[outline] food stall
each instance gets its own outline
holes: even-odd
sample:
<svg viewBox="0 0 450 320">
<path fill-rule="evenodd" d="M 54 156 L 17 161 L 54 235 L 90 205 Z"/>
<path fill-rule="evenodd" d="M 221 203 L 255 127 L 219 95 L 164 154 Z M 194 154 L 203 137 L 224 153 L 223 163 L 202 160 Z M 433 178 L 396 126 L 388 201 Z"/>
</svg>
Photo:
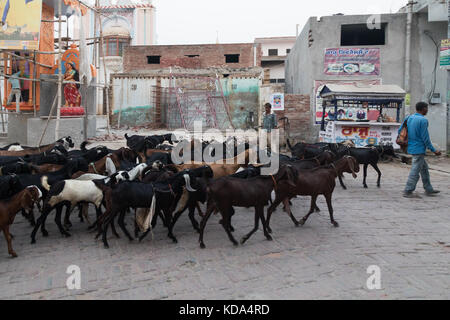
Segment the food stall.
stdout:
<svg viewBox="0 0 450 320">
<path fill-rule="evenodd" d="M 357 147 L 373 146 L 383 144 L 389 144 L 393 145 L 395 149 L 400 149 L 396 142 L 398 131 L 401 125 L 400 116 L 404 101 L 406 92 L 398 86 L 394 85 L 349 85 L 329 84 L 324 86 L 320 94 L 323 100 L 322 120 L 319 141 L 333 143 L 339 143 L 348 140 L 352 140 Z"/>
</svg>

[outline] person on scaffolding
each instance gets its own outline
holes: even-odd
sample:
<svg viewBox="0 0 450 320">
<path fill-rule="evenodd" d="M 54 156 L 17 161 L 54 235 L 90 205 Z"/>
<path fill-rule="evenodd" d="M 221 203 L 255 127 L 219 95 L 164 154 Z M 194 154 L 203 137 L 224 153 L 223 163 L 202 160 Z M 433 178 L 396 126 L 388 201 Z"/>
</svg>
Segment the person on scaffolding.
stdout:
<svg viewBox="0 0 450 320">
<path fill-rule="evenodd" d="M 64 87 L 64 95 L 66 103 L 65 103 L 64 107 L 81 107 L 81 95 L 79 91 L 79 84 L 73 83 L 67 83 Z M 74 62 L 67 62 L 66 65 L 66 72 L 64 76 L 64 81 L 79 82 L 79 74 L 77 70 Z"/>
<path fill-rule="evenodd" d="M 16 69 L 9 79 L 8 82 L 10 82 L 12 86 L 12 89 L 8 97 L 7 101 L 7 105 L 11 104 L 13 98 L 15 95 L 16 107 L 16 112 L 19 113 L 20 111 L 20 103 L 21 93 L 20 82 L 18 78 L 20 77 L 21 71 Z"/>
</svg>

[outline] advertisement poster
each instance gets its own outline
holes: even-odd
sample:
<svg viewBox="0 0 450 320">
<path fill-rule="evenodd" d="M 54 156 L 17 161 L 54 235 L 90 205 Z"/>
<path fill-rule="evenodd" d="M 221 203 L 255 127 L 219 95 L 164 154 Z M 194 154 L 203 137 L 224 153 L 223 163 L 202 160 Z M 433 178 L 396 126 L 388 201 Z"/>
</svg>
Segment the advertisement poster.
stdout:
<svg viewBox="0 0 450 320">
<path fill-rule="evenodd" d="M 443 69 L 449 69 L 450 65 L 450 39 L 444 39 L 441 41 L 440 56 L 440 67 Z"/>
<path fill-rule="evenodd" d="M 317 80 L 314 82 L 315 104 L 315 118 L 316 124 L 321 124 L 323 111 L 322 104 L 323 100 L 320 96 L 320 93 L 326 84 L 334 84 L 349 85 L 353 85 L 357 83 L 367 85 L 381 85 L 382 83 L 381 79 L 377 79 L 373 80 L 360 80 L 356 81 L 352 80 Z M 331 120 L 329 116 L 334 114 L 334 107 L 326 107 L 325 121 Z"/>
<path fill-rule="evenodd" d="M 395 149 L 401 148 L 395 143 L 398 136 L 398 130 L 400 125 L 396 126 L 354 126 L 336 125 L 335 136 L 335 142 L 339 143 L 343 142 L 347 140 L 351 140 L 355 143 L 356 147 L 365 147 L 367 146 L 385 144 L 383 145 L 389 144 L 393 145 Z"/>
<path fill-rule="evenodd" d="M 274 111 L 284 111 L 284 93 L 275 93 L 271 95 L 271 99 L 272 109 Z"/>
<path fill-rule="evenodd" d="M 1 19 L 0 26 L 0 49 L 39 50 L 39 39 L 41 22 L 42 6 L 42 0 L 0 0 L 0 15 Z"/>
<path fill-rule="evenodd" d="M 380 61 L 380 48 L 332 48 L 325 50 L 324 69 L 324 73 L 327 75 L 351 76 L 372 75 L 380 75 L 381 64 Z"/>
</svg>

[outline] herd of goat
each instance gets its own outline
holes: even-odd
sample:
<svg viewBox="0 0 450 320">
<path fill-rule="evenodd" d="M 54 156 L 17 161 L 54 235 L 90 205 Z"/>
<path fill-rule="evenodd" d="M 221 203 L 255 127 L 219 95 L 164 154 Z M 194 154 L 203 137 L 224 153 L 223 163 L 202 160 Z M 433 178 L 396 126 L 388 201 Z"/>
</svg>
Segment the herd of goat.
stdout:
<svg viewBox="0 0 450 320">
<path fill-rule="evenodd" d="M 107 233 L 109 226 L 114 236 L 119 237 L 115 225 L 115 221 L 130 241 L 137 237 L 141 242 L 156 225 L 158 217 L 168 229 L 168 235 L 175 243 L 174 227 L 181 214 L 187 210 L 192 226 L 200 235 L 199 240 L 201 248 L 205 247 L 203 239 L 205 226 L 212 213 L 220 213 L 222 217 L 220 222 L 232 243 L 237 245 L 231 220 L 235 207 L 255 208 L 255 227 L 241 241 L 242 245 L 258 230 L 260 219 L 266 239 L 271 240 L 270 216 L 281 203 L 295 225 L 303 225 L 311 214 L 319 210 L 316 203 L 317 197 L 322 194 L 327 202 L 331 223 L 337 227 L 333 214 L 332 197 L 337 177 L 344 189 L 343 173 L 351 173 L 355 179 L 361 163 L 364 167 L 364 185 L 367 189 L 366 178 L 368 165 L 373 166 L 379 175 L 376 185 L 380 186 L 381 173 L 377 165 L 380 158 L 385 155 L 396 157 L 392 146 L 382 146 L 367 148 L 356 148 L 350 144 L 333 144 L 323 143 L 311 144 L 299 143 L 293 146 L 288 142 L 292 156 L 278 155 L 280 166 L 276 175 L 261 175 L 261 169 L 264 165 L 250 163 L 250 154 L 255 151 L 248 143 L 236 147 L 237 140 L 224 142 L 223 164 L 199 162 L 173 164 L 171 154 L 177 141 L 172 141 L 172 134 L 150 136 L 126 136 L 128 147 L 112 150 L 104 146 L 87 149 L 87 142 L 82 143 L 79 150 L 73 149 L 74 143 L 70 137 L 63 138 L 52 144 L 36 148 L 27 147 L 14 144 L 0 149 L 0 228 L 4 233 L 8 246 L 8 253 L 13 257 L 18 257 L 12 247 L 12 236 L 8 229 L 19 211 L 32 225 L 31 243 L 36 243 L 36 234 L 39 229 L 44 237 L 48 236 L 45 223 L 49 214 L 55 209 L 55 222 L 62 235 L 68 237 L 71 226 L 70 214 L 77 207 L 81 223 L 85 220 L 90 224 L 89 229 L 97 231 L 96 239 L 101 236 L 104 246 L 108 248 Z M 299 222 L 292 213 L 290 200 L 298 196 L 311 196 L 310 211 Z M 125 217 L 132 208 L 135 215 L 134 238 L 126 228 Z M 88 204 L 94 204 L 96 211 L 96 220 L 91 223 L 88 213 Z M 212 146 L 213 142 L 200 142 L 202 150 Z M 33 211 L 37 205 L 39 216 L 36 220 Z M 196 210 L 201 218 L 200 225 L 195 217 Z M 202 211 L 200 204 L 206 204 L 206 211 Z M 263 209 L 269 205 L 266 217 Z M 238 163 L 238 158 L 245 159 L 244 163 Z M 66 208 L 63 222 L 61 215 Z M 238 150 L 245 150 L 243 154 L 238 154 Z"/>
</svg>

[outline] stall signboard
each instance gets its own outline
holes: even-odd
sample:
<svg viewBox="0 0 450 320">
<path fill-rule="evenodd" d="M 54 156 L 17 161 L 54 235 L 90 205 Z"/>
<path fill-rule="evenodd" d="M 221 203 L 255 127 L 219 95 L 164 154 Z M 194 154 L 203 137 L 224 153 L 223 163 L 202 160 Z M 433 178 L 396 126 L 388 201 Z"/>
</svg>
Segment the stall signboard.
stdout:
<svg viewBox="0 0 450 320">
<path fill-rule="evenodd" d="M 380 75 L 381 64 L 380 61 L 380 48 L 330 48 L 325 50 L 324 68 L 324 72 L 326 75 L 345 76 L 376 75 Z"/>
<path fill-rule="evenodd" d="M 315 104 L 315 120 L 316 124 L 320 124 L 322 120 L 323 110 L 322 104 L 324 100 L 320 97 L 320 93 L 326 84 L 330 84 L 353 85 L 357 84 L 370 85 L 381 85 L 382 83 L 381 79 L 376 79 L 372 80 L 357 80 L 359 81 L 351 80 L 317 80 L 314 82 Z M 334 120 L 333 116 L 335 111 L 334 105 L 326 108 L 325 121 Z"/>
<path fill-rule="evenodd" d="M 441 39 L 440 56 L 440 67 L 443 69 L 450 69 L 450 39 L 443 39 L 442 41 Z"/>
<path fill-rule="evenodd" d="M 388 144 L 392 145 L 396 149 L 400 148 L 395 142 L 398 136 L 398 130 L 399 126 L 385 126 L 381 125 L 373 126 L 366 126 L 362 125 L 358 126 L 344 125 L 337 124 L 335 130 L 335 142 L 340 143 L 349 140 L 353 141 L 357 147 L 364 147 L 373 145 L 374 146 L 382 144 L 386 145 Z"/>
<path fill-rule="evenodd" d="M 0 26 L 0 49 L 33 50 L 38 50 L 39 48 L 40 29 L 41 25 L 42 4 L 42 0 L 0 0 L 0 15 L 1 19 Z"/>
<path fill-rule="evenodd" d="M 271 99 L 272 109 L 274 111 L 284 111 L 284 93 L 275 93 L 271 95 Z"/>
</svg>

